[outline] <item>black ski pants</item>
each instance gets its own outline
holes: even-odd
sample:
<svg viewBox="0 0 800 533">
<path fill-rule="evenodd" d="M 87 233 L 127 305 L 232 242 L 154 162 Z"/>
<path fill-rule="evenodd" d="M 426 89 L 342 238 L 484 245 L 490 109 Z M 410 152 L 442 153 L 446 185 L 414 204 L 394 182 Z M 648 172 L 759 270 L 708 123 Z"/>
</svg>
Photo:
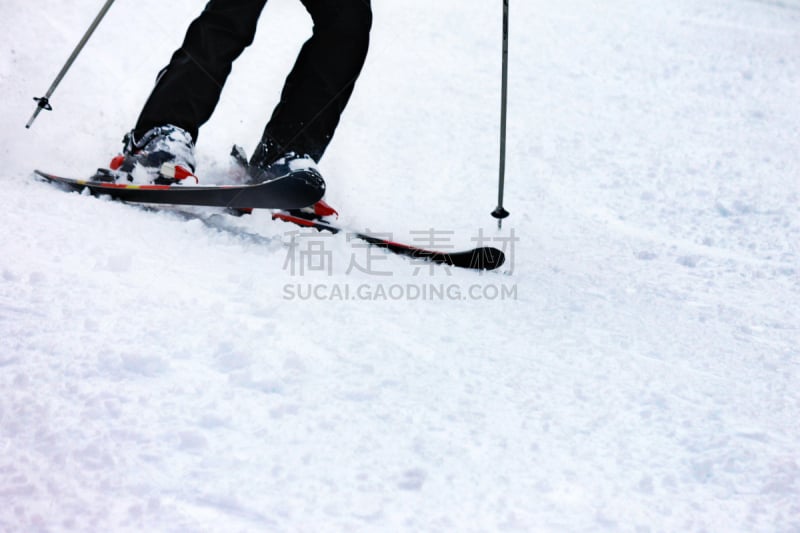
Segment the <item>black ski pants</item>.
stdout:
<svg viewBox="0 0 800 533">
<path fill-rule="evenodd" d="M 366 58 L 372 19 L 370 0 L 300 0 L 310 14 L 314 23 L 313 34 L 303 47 L 285 83 L 280 100 L 265 128 L 262 139 L 269 139 L 282 153 L 292 151 L 309 155 L 318 161 L 329 144 Z M 172 124 L 187 130 L 196 141 L 200 126 L 209 119 L 217 103 L 233 62 L 254 39 L 257 21 L 268 0 L 211 0 L 189 27 L 182 46 L 174 53 L 168 66 L 160 72 L 156 84 L 141 113 L 134 131 L 136 139 L 155 126 Z"/>
</svg>

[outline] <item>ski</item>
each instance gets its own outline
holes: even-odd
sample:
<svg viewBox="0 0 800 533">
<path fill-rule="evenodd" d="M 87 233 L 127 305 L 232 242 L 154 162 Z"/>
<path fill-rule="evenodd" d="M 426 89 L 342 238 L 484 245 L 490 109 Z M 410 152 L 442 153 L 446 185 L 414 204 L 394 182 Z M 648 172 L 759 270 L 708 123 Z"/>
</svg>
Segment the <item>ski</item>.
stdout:
<svg viewBox="0 0 800 533">
<path fill-rule="evenodd" d="M 183 184 L 169 185 L 122 183 L 103 181 L 66 178 L 35 169 L 35 174 L 46 181 L 59 185 L 68 190 L 75 191 L 87 190 L 94 196 L 107 195 L 112 198 L 128 202 L 238 208 L 294 209 L 310 206 L 322 198 L 325 192 L 325 183 L 319 174 L 312 170 L 298 171 L 261 183 L 241 185 L 187 185 Z"/>
<path fill-rule="evenodd" d="M 311 220 L 283 212 L 273 212 L 272 218 L 301 226 L 334 233 L 345 232 L 349 235 L 375 246 L 396 254 L 461 268 L 480 270 L 493 270 L 502 266 L 505 261 L 505 253 L 497 248 L 484 246 L 456 252 L 448 252 L 431 250 L 403 243 L 357 231 L 352 231 L 323 220 Z"/>
<path fill-rule="evenodd" d="M 132 184 L 67 178 L 36 170 L 35 174 L 42 179 L 72 191 L 88 190 L 94 196 L 106 195 L 117 200 L 142 204 L 158 204 L 219 207 L 227 208 L 231 212 L 239 215 L 250 212 L 255 208 L 280 209 L 272 214 L 273 219 L 332 233 L 344 232 L 353 237 L 396 254 L 461 268 L 480 270 L 493 270 L 502 266 L 506 255 L 498 248 L 483 246 L 456 252 L 432 250 L 357 231 L 351 231 L 321 219 L 310 219 L 288 212 L 322 204 L 321 199 L 325 191 L 324 180 L 314 171 L 302 171 L 261 183 L 248 185 L 209 185 L 205 186 L 183 185 Z M 336 213 L 332 210 L 323 214 Z"/>
</svg>

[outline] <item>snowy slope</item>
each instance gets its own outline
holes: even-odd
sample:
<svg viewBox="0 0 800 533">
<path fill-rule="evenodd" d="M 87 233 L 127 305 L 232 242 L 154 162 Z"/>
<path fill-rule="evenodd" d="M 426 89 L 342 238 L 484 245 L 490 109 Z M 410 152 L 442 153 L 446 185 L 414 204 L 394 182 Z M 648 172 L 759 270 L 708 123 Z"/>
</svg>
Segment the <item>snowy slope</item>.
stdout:
<svg viewBox="0 0 800 533">
<path fill-rule="evenodd" d="M 412 239 L 429 230 L 455 248 L 466 246 L 480 233 L 502 245 L 517 236 L 505 273 L 481 274 L 420 265 L 355 246 L 341 237 L 291 236 L 292 228 L 273 223 L 265 212 L 238 219 L 208 212 L 152 211 L 61 191 L 32 179 L 33 167 L 82 176 L 108 160 L 200 4 L 189 0 L 117 2 L 52 100 L 56 109 L 24 131 L 35 97 L 42 94 L 101 5 L 91 1 L 9 0 L 0 4 L 0 97 L 0 163 L 4 202 L 0 230 L 0 531 L 800 531 L 800 107 L 800 3 L 792 1 L 715 0 L 513 2 L 507 206 L 513 215 L 500 233 L 494 227 L 500 67 L 500 2 L 374 2 L 373 44 L 363 75 L 322 168 L 343 223 Z M 235 141 L 252 148 L 310 24 L 299 1 L 270 0 L 254 44 L 237 63 L 218 109 L 198 140 L 201 169 L 217 177 L 225 174 L 227 147 Z"/>
</svg>

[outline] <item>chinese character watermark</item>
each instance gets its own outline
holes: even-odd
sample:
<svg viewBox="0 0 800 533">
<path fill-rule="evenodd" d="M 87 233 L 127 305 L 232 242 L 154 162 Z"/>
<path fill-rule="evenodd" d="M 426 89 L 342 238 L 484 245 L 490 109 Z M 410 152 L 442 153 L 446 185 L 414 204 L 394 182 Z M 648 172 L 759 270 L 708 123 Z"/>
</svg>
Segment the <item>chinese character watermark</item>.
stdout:
<svg viewBox="0 0 800 533">
<path fill-rule="evenodd" d="M 335 262 L 339 261 L 338 270 L 346 275 L 370 276 L 388 282 L 353 284 L 342 282 L 324 284 L 316 283 L 294 283 L 285 285 L 283 299 L 288 300 L 390 301 L 517 300 L 517 285 L 504 282 L 477 284 L 466 286 L 456 283 L 428 283 L 420 281 L 424 277 L 433 278 L 444 273 L 448 279 L 453 277 L 450 254 L 462 256 L 462 266 L 468 266 L 463 262 L 464 252 L 455 252 L 454 231 L 430 228 L 411 232 L 413 245 L 394 242 L 390 233 L 350 233 L 346 234 L 350 254 L 346 261 L 342 257 L 341 248 L 336 252 L 334 234 L 293 230 L 285 234 L 290 237 L 283 269 L 293 276 L 301 277 L 307 274 L 320 274 L 333 277 Z M 512 273 L 516 242 L 520 240 L 512 229 L 509 235 L 489 236 L 480 228 L 470 240 L 474 245 L 468 267 L 481 270 L 481 265 L 492 264 L 497 257 L 505 258 L 504 273 Z M 390 255 L 384 248 L 409 256 L 410 260 L 403 262 L 409 276 L 421 279 L 413 284 L 389 284 L 387 279 L 396 274 L 396 264 L 389 262 Z"/>
</svg>

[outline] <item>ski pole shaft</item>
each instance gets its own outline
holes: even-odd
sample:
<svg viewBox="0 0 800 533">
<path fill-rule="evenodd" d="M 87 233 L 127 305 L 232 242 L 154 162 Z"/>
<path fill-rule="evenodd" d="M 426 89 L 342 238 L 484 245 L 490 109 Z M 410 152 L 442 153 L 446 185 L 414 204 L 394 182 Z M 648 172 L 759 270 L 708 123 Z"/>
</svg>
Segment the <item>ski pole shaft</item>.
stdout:
<svg viewBox="0 0 800 533">
<path fill-rule="evenodd" d="M 498 219 L 498 228 L 501 228 L 503 219 L 509 216 L 509 212 L 503 207 L 504 186 L 505 178 L 506 156 L 507 103 L 508 85 L 508 46 L 509 24 L 509 0 L 503 0 L 503 36 L 502 59 L 501 96 L 500 150 L 499 182 L 498 191 L 498 204 L 496 209 L 492 212 L 492 216 Z"/>
<path fill-rule="evenodd" d="M 52 110 L 49 100 L 52 95 L 86 44 L 93 33 L 112 5 L 115 0 L 107 0 L 94 20 L 75 48 L 49 88 L 45 96 L 33 98 L 37 102 L 37 106 L 32 116 L 25 127 L 29 129 L 37 117 L 42 110 Z"/>
</svg>

